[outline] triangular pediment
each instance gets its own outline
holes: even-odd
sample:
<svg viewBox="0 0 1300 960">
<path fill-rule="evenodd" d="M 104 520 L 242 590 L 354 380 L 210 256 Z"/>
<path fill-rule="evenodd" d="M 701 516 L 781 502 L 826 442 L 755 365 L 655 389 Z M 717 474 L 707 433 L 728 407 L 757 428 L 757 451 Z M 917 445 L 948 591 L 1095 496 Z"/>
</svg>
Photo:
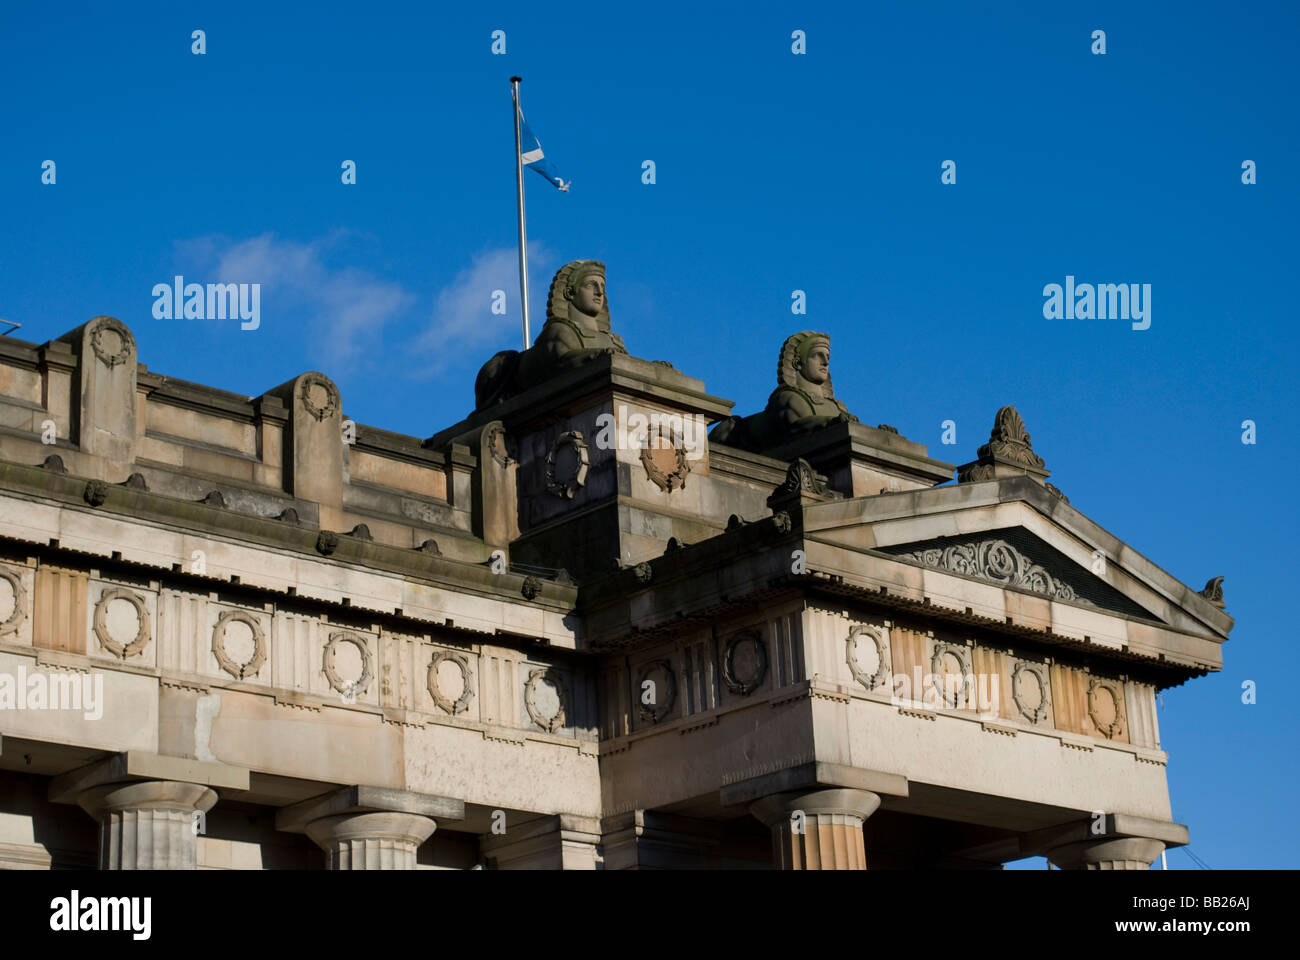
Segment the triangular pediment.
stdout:
<svg viewBox="0 0 1300 960">
<path fill-rule="evenodd" d="M 813 540 L 895 558 L 902 562 L 1112 614 L 1155 622 L 1173 629 L 1223 640 L 1232 626 L 1232 618 L 1198 591 L 1182 583 L 1118 538 L 1097 525 L 1063 499 L 1029 477 L 1022 476 L 811 505 L 804 510 L 804 533 Z"/>
</svg>

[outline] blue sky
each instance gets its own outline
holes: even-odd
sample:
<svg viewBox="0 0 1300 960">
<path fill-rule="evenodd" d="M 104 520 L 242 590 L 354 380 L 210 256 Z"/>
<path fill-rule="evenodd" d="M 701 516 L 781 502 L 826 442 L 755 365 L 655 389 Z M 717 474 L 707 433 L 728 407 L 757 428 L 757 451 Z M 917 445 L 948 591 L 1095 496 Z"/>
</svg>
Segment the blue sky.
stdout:
<svg viewBox="0 0 1300 960">
<path fill-rule="evenodd" d="M 256 395 L 312 368 L 333 377 L 354 420 L 423 437 L 457 421 L 473 406 L 473 376 L 495 350 L 518 346 L 513 150 L 508 76 L 521 74 L 524 110 L 570 193 L 527 175 L 535 312 L 556 266 L 583 256 L 606 261 L 613 323 L 635 355 L 670 361 L 749 414 L 766 400 L 782 338 L 807 327 L 831 334 L 836 392 L 865 423 L 888 423 L 951 463 L 972 460 L 1000 404 L 1016 403 L 1056 483 L 1079 509 L 1193 587 L 1221 574 L 1235 628 L 1221 673 L 1164 693 L 1160 717 L 1175 818 L 1191 826 L 1193 851 L 1215 868 L 1300 866 L 1291 816 L 1296 789 L 1297 719 L 1292 685 L 1294 572 L 1277 558 L 1296 543 L 1296 371 L 1297 77 L 1295 4 L 648 4 L 587 11 L 537 4 L 314 3 L 299 12 L 268 3 L 2 3 L 0 15 L 0 317 L 23 324 L 16 336 L 41 343 L 103 313 L 129 324 L 151 371 Z M 261 327 L 242 332 L 237 321 L 154 320 L 152 287 L 180 273 L 190 280 L 262 283 Z M 1151 327 L 1137 332 L 1124 320 L 1044 320 L 1042 287 L 1070 275 L 1079 282 L 1152 284 Z M 490 314 L 491 290 L 507 290 L 508 315 Z M 807 292 L 807 317 L 790 314 L 792 290 Z M 957 445 L 940 444 L 945 419 L 957 422 Z M 792 30 L 806 31 L 807 54 L 791 54 Z M 489 52 L 494 29 L 506 31 L 506 55 Z M 341 184 L 342 161 L 356 161 L 357 184 Z M 1093 29 L 1106 31 L 1106 55 L 1091 54 Z M 1258 684 L 1256 705 L 1241 704 L 1242 681 Z M 207 53 L 191 54 L 192 30 L 205 30 Z M 957 183 L 940 184 L 942 161 L 956 162 Z M 1242 161 L 1256 161 L 1258 183 L 1241 183 Z M 1257 444 L 1242 444 L 1242 420 L 1256 421 Z M 41 184 L 42 161 L 56 161 L 56 184 Z M 642 161 L 656 162 L 656 184 L 642 184 Z M 1193 866 L 1185 852 L 1172 851 L 1170 868 Z"/>
</svg>

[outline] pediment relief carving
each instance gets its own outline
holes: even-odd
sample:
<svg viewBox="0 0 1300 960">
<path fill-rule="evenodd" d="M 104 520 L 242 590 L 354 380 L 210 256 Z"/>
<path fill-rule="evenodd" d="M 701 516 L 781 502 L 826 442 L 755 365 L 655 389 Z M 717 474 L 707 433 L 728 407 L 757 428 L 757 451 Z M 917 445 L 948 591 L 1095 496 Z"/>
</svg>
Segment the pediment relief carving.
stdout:
<svg viewBox="0 0 1300 960">
<path fill-rule="evenodd" d="M 973 577 L 1003 586 L 1025 590 L 1051 598 L 1105 609 L 1147 619 L 1156 619 L 1152 613 L 1047 543 L 1022 528 L 1006 528 L 881 548 L 886 552 L 925 566 Z"/>
<path fill-rule="evenodd" d="M 940 547 L 931 547 L 903 554 L 907 558 L 930 566 L 970 575 L 999 584 L 1023 588 L 1055 598 L 1092 605 L 1091 601 L 1079 596 L 1069 584 L 1053 576 L 1045 569 L 1002 539 L 992 538 Z"/>
</svg>

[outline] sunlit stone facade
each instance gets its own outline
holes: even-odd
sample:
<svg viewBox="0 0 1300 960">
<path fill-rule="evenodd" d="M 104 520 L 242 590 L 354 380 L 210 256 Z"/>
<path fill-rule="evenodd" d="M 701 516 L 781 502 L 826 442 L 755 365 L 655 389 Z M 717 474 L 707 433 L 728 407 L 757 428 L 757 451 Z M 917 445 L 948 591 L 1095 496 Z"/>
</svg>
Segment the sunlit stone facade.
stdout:
<svg viewBox="0 0 1300 960">
<path fill-rule="evenodd" d="M 1230 626 L 1216 582 L 1198 593 L 1077 511 L 1053 485 L 1014 408 L 1004 408 L 976 459 L 956 469 L 889 428 L 861 424 L 818 378 L 817 335 L 787 340 L 771 417 L 730 418 L 732 405 L 676 369 L 603 347 L 532 382 L 481 377 L 480 410 L 423 440 L 352 422 L 332 380 L 310 371 L 250 398 L 148 371 L 125 325 L 102 316 L 45 345 L 0 338 L 0 866 L 136 868 L 984 868 L 1038 854 L 1062 867 L 1141 868 L 1188 836 L 1171 818 L 1155 693 L 1218 668 Z M 655 414 L 681 426 L 648 437 L 639 425 Z M 691 423 L 722 423 L 713 436 L 685 436 Z"/>
</svg>

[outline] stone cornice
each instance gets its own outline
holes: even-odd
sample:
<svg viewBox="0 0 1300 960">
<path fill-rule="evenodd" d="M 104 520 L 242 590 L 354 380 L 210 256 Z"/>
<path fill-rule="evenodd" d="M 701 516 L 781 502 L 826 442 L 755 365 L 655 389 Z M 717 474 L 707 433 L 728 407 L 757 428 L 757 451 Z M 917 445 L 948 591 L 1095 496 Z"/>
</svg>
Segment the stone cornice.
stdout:
<svg viewBox="0 0 1300 960">
<path fill-rule="evenodd" d="M 837 423 L 812 432 L 807 436 L 767 452 L 769 456 L 788 461 L 800 458 L 807 459 L 816 466 L 829 459 L 847 454 L 854 460 L 904 472 L 931 484 L 943 483 L 952 480 L 955 468 L 952 464 L 929 457 L 925 446 L 890 432 L 858 423 Z"/>
<path fill-rule="evenodd" d="M 94 509 L 86 507 L 84 496 L 89 481 L 35 467 L 0 462 L 0 490 L 53 501 L 64 509 L 159 524 L 186 534 L 230 538 L 259 547 L 291 552 L 318 562 L 353 564 L 368 570 L 416 579 L 463 593 L 523 603 L 524 576 L 511 573 L 493 574 L 487 565 L 471 563 L 412 549 L 403 549 L 339 533 L 337 546 L 326 561 L 318 552 L 318 541 L 322 531 L 313 526 L 239 513 L 200 502 L 183 501 L 118 485 L 102 485 L 107 498 Z M 576 602 L 576 587 L 547 581 L 531 605 L 567 613 Z M 10 539 L 23 540 L 12 531 L 6 531 Z"/>
<path fill-rule="evenodd" d="M 1053 632 L 1050 628 L 985 617 L 968 607 L 959 609 L 934 603 L 929 596 L 911 597 L 882 585 L 872 586 L 811 569 L 801 574 L 790 573 L 791 551 L 808 547 L 795 527 L 798 510 L 792 516 L 774 517 L 726 531 L 702 543 L 688 545 L 645 564 L 615 572 L 583 586 L 579 600 L 587 649 L 607 651 L 646 647 L 769 604 L 800 597 L 854 598 L 868 607 L 910 611 L 919 618 L 987 632 L 993 645 L 1011 638 L 1030 641 L 1046 650 L 1070 651 L 1086 660 L 1093 658 L 1114 665 L 1123 663 L 1164 689 L 1219 668 L 1216 663 L 1156 650 L 1150 652 L 1118 644 L 1111 645 Z M 885 569 L 912 567 L 887 554 L 863 550 Z M 1214 642 L 1154 624 L 1150 626 L 1194 645 Z M 1135 619 L 1106 611 L 1105 616 L 1120 620 Z"/>
<path fill-rule="evenodd" d="M 703 382 L 671 368 L 622 355 L 599 358 L 529 389 L 513 398 L 471 414 L 459 423 L 444 429 L 424 441 L 425 446 L 438 449 L 495 420 L 501 420 L 512 434 L 538 422 L 559 418 L 569 411 L 579 409 L 598 397 L 619 394 L 638 397 L 679 410 L 684 414 L 701 413 L 711 421 L 730 415 L 733 403 L 705 393 Z"/>
</svg>

